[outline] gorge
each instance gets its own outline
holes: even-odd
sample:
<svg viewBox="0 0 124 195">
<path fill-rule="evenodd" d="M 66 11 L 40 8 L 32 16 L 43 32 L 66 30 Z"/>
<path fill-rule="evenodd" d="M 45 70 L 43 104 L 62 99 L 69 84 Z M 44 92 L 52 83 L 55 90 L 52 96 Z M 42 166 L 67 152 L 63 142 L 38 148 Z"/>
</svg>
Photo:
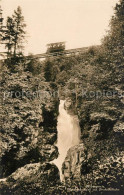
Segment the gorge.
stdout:
<svg viewBox="0 0 124 195">
<path fill-rule="evenodd" d="M 47 195 L 59 194 L 66 195 L 104 195 L 108 194 L 117 195 L 124 195 L 124 96 L 123 98 L 124 85 L 124 0 L 119 0 L 119 2 L 115 7 L 115 13 L 110 23 L 110 30 L 99 46 L 95 45 L 88 48 L 87 51 L 70 55 L 65 55 L 49 57 L 42 61 L 38 59 L 31 58 L 27 61 L 24 57 L 20 58 L 9 59 L 0 63 L 0 89 L 1 93 L 0 120 L 1 124 L 0 135 L 0 195 L 38 195 L 42 194 Z M 22 94 L 23 91 L 30 92 L 17 98 L 16 93 Z M 3 95 L 12 92 L 12 96 L 6 97 Z M 41 96 L 36 96 L 37 92 L 41 92 Z"/>
</svg>

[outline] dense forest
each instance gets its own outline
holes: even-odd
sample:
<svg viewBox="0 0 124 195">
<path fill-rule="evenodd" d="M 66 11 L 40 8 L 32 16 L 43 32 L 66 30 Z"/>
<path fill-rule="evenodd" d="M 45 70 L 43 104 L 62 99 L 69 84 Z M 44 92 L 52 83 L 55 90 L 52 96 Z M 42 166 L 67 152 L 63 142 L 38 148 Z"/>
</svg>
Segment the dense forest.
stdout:
<svg viewBox="0 0 124 195">
<path fill-rule="evenodd" d="M 26 26 L 20 8 L 17 9 L 12 17 L 8 17 L 7 22 L 8 31 L 2 32 L 2 41 L 6 41 L 6 47 L 8 54 L 7 59 L 0 62 L 1 97 L 0 118 L 1 123 L 0 134 L 0 178 L 0 192 L 2 195 L 15 194 L 86 194 L 108 194 L 107 191 L 100 192 L 98 188 L 107 189 L 116 189 L 110 194 L 123 194 L 124 190 L 124 110 L 123 87 L 124 79 L 124 0 L 120 0 L 114 9 L 115 14 L 112 17 L 109 26 L 109 30 L 101 42 L 101 46 L 92 46 L 78 54 L 49 57 L 42 61 L 38 59 L 34 59 L 32 54 L 28 60 L 23 56 L 23 47 L 22 40 L 24 39 Z M 65 182 L 61 182 L 58 168 L 50 162 L 57 158 L 59 154 L 58 148 L 56 147 L 57 137 L 57 118 L 59 113 L 58 108 L 60 99 L 65 99 L 71 102 L 69 109 L 78 115 L 81 132 L 81 143 L 75 147 L 69 149 L 64 163 L 62 168 Z M 76 164 L 71 158 L 72 152 L 75 157 L 79 153 L 79 160 Z M 20 22 L 19 26 L 14 26 L 18 17 Z M 69 162 L 69 167 L 66 167 L 66 162 Z M 97 190 L 93 189 L 95 185 Z M 85 189 L 83 192 L 79 189 Z M 67 177 L 66 171 L 69 173 Z"/>
</svg>

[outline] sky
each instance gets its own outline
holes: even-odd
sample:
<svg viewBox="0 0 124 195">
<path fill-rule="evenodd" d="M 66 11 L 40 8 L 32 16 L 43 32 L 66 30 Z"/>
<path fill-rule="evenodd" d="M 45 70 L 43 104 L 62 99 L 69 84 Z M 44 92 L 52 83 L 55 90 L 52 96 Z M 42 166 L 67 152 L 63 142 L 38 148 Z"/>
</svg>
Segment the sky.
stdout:
<svg viewBox="0 0 124 195">
<path fill-rule="evenodd" d="M 23 15 L 25 19 L 27 25 L 26 29 L 27 33 L 27 40 L 28 42 L 25 47 L 25 54 L 32 53 L 37 54 L 46 52 L 46 44 L 51 43 L 63 41 L 67 42 L 66 43 L 66 49 L 77 48 L 94 45 L 100 44 L 101 40 L 104 36 L 109 28 L 108 27 L 111 17 L 114 13 L 113 8 L 119 0 L 0 0 L 0 5 L 2 6 L 4 19 L 5 18 L 12 15 L 14 10 L 19 6 L 21 6 Z"/>
</svg>

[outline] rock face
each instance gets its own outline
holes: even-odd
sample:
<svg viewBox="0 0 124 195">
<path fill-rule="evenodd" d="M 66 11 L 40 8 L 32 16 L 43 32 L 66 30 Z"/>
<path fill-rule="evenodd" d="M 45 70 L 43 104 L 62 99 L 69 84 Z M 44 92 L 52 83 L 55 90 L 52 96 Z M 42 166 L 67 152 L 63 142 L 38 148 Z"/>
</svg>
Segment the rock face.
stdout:
<svg viewBox="0 0 124 195">
<path fill-rule="evenodd" d="M 77 145 L 68 150 L 67 155 L 64 162 L 62 166 L 62 171 L 65 181 L 69 179 L 73 179 L 71 178 L 75 179 L 77 178 L 78 179 L 81 175 L 81 169 L 82 163 L 85 159 L 86 156 L 85 153 L 84 145 L 82 144 L 78 145 Z"/>
<path fill-rule="evenodd" d="M 74 103 L 70 100 L 72 99 L 67 98 L 66 99 L 64 106 L 64 107 L 66 110 L 70 110 L 71 108 L 71 111 L 73 107 L 72 103 Z"/>
</svg>

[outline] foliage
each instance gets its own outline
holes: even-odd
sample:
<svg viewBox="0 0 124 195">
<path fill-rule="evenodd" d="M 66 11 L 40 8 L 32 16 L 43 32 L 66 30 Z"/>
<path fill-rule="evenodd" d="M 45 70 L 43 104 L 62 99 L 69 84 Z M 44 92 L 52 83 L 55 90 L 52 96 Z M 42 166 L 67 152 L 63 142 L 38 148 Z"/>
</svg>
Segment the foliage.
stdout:
<svg viewBox="0 0 124 195">
<path fill-rule="evenodd" d="M 7 17 L 6 26 L 6 30 L 2 32 L 4 33 L 3 36 L 3 41 L 5 41 L 5 47 L 7 48 L 8 56 L 8 57 L 12 57 L 12 56 L 16 57 L 18 55 L 22 55 L 23 47 L 24 49 L 23 45 L 25 38 L 26 31 L 25 30 L 26 25 L 24 21 L 24 17 L 22 15 L 22 11 L 20 6 L 18 6 L 17 10 L 14 10 L 14 15 L 13 13 L 12 17 Z"/>
<path fill-rule="evenodd" d="M 101 46 L 93 46 L 89 48 L 81 53 L 70 56 L 64 56 L 53 58 L 49 58 L 42 62 L 38 60 L 31 60 L 28 62 L 24 62 L 22 66 L 15 65 L 14 73 L 11 69 L 8 70 L 6 66 L 2 66 L 3 70 L 1 77 L 1 90 L 3 94 L 5 90 L 17 91 L 21 92 L 24 89 L 36 92 L 36 89 L 44 90 L 48 92 L 57 90 L 57 86 L 61 90 L 60 99 L 64 97 L 69 97 L 72 101 L 78 115 L 81 129 L 81 141 L 85 146 L 87 154 L 91 155 L 90 161 L 84 162 L 81 164 L 82 170 L 75 180 L 73 177 L 73 186 L 70 183 L 65 186 L 57 185 L 57 189 L 50 189 L 42 186 L 41 190 L 46 189 L 46 194 L 68 193 L 66 187 L 68 187 L 78 186 L 80 181 L 83 188 L 88 184 L 89 184 L 92 191 L 92 185 L 100 185 L 112 187 L 115 186 L 122 190 L 123 186 L 123 143 L 124 133 L 122 124 L 124 117 L 123 108 L 124 106 L 121 95 L 123 88 L 124 36 L 123 32 L 124 28 L 124 0 L 122 0 L 115 6 L 115 13 L 110 23 L 110 29 L 108 33 L 104 38 Z M 10 170 L 14 171 L 19 167 L 29 163 L 48 162 L 56 158 L 58 154 L 57 148 L 54 145 L 57 138 L 57 132 L 56 128 L 57 124 L 58 106 L 58 99 L 54 97 L 46 96 L 42 99 L 38 99 L 38 100 L 27 97 L 17 99 L 13 94 L 11 99 L 6 99 L 2 104 L 1 113 L 3 124 L 1 130 L 2 143 L 4 144 L 1 158 L 2 162 L 4 175 L 10 175 Z M 18 9 L 13 20 L 9 19 L 8 24 L 10 27 L 20 11 Z M 18 51 L 19 48 L 15 41 L 13 44 Z M 88 174 L 87 169 L 88 165 L 92 167 Z M 11 43 L 8 48 L 11 52 Z M 21 39 L 17 36 L 15 40 L 19 40 Z M 14 163 L 10 164 L 10 159 Z M 33 190 L 35 187 L 34 182 L 33 184 Z M 20 161 L 21 165 L 16 163 Z M 106 92 L 110 92 L 109 96 Z M 111 94 L 115 91 L 115 95 Z"/>
<path fill-rule="evenodd" d="M 50 94 L 54 91 L 55 85 L 50 84 L 45 82 L 41 75 L 32 76 L 32 72 L 24 71 L 24 67 L 20 64 L 15 66 L 15 72 L 11 72 L 12 71 L 5 66 L 2 66 L 1 81 L 1 98 L 2 100 L 0 116 L 2 122 L 0 136 L 1 134 L 1 142 L 0 146 L 1 150 L 1 155 L 0 170 L 2 167 L 1 177 L 8 176 L 18 168 L 28 163 L 43 162 L 53 160 L 58 154 L 57 148 L 53 145 L 56 140 L 56 128 L 57 122 L 56 120 L 58 112 L 58 98 L 48 94 Z M 49 124 L 47 124 L 47 120 L 49 120 Z"/>
</svg>

